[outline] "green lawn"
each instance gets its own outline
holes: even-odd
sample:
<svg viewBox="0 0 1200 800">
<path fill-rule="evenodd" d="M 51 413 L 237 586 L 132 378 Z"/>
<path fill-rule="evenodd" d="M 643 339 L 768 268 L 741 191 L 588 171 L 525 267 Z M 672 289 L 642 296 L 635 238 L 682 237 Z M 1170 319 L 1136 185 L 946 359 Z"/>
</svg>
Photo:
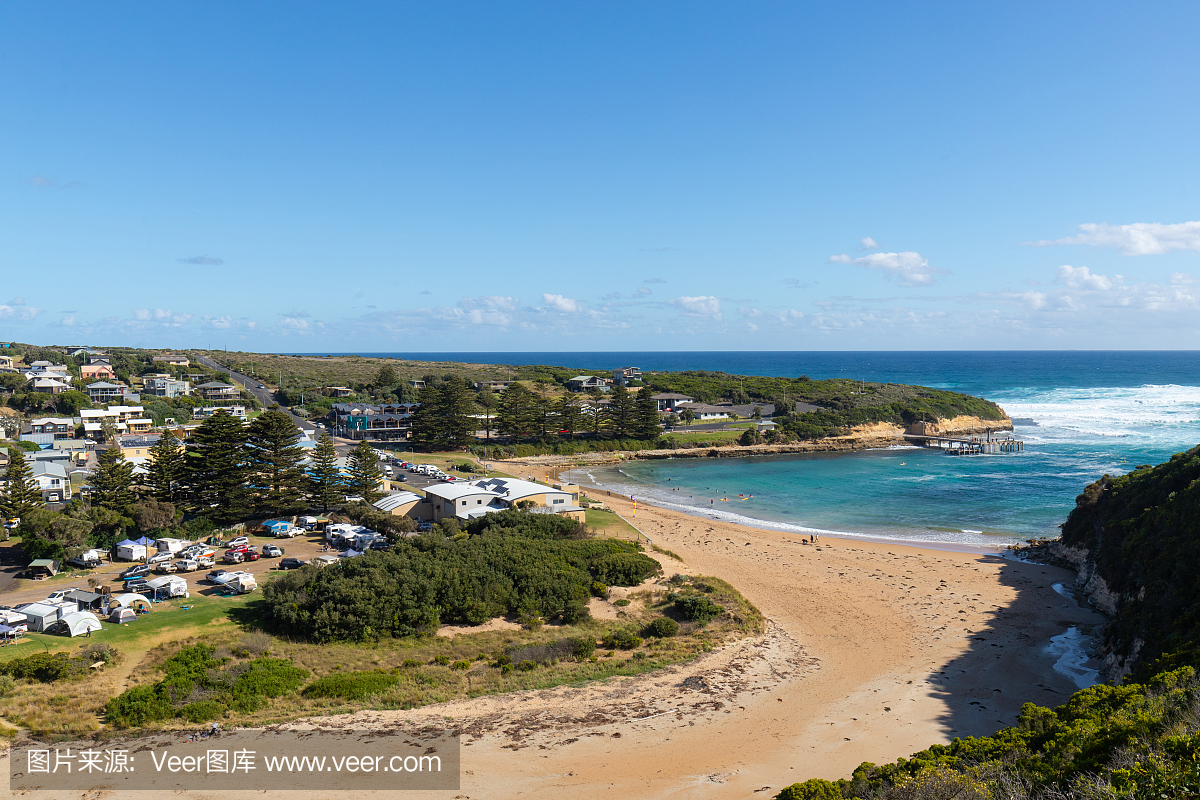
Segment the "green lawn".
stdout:
<svg viewBox="0 0 1200 800">
<path fill-rule="evenodd" d="M 610 511 L 595 509 L 587 509 L 585 523 L 590 528 L 595 528 L 598 533 L 604 535 L 618 535 L 625 534 L 636 537 L 638 535 L 636 529 L 615 513 Z"/>
<path fill-rule="evenodd" d="M 25 636 L 26 642 L 0 648 L 0 662 L 42 651 L 53 652 L 74 649 L 86 641 L 113 644 L 125 651 L 145 650 L 157 644 L 160 639 L 180 639 L 234 625 L 228 618 L 231 611 L 260 596 L 256 593 L 234 597 L 206 596 L 194 595 L 189 599 L 176 598 L 167 602 L 153 604 L 153 609 L 149 614 L 139 615 L 136 622 L 125 625 L 111 624 L 105 621 L 102 630 L 93 633 L 91 637 L 70 637 L 39 633 L 30 633 Z"/>
</svg>

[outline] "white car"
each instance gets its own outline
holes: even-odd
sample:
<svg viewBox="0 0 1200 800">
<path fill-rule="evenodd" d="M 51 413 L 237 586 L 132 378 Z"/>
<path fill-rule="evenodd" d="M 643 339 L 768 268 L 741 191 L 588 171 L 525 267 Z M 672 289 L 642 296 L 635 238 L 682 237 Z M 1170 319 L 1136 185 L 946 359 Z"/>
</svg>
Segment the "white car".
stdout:
<svg viewBox="0 0 1200 800">
<path fill-rule="evenodd" d="M 183 559 L 176 562 L 176 567 L 179 572 L 192 572 L 201 568 L 200 564 L 197 560 L 191 559 Z"/>
<path fill-rule="evenodd" d="M 241 536 L 233 539 L 226 544 L 226 548 L 231 548 L 242 545 L 248 546 L 250 543 L 249 537 Z"/>
<path fill-rule="evenodd" d="M 150 557 L 146 564 L 155 565 L 163 563 L 169 563 L 175 555 L 168 552 L 162 552 Z"/>
</svg>

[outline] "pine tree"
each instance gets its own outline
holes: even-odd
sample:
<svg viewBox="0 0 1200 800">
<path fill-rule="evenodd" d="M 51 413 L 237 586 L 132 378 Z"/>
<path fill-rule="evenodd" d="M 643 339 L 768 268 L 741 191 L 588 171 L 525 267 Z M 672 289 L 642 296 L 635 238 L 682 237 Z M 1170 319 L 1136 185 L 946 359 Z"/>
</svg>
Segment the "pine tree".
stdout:
<svg viewBox="0 0 1200 800">
<path fill-rule="evenodd" d="M 469 386 L 464 380 L 453 375 L 440 382 L 428 385 L 421 391 L 419 407 L 412 418 L 411 435 L 415 442 L 429 450 L 447 450 L 470 443 L 475 427 L 473 396 Z"/>
<path fill-rule="evenodd" d="M 534 395 L 521 383 L 513 383 L 501 394 L 499 412 L 496 419 L 496 428 L 514 439 L 529 438 L 536 430 L 536 422 L 533 416 Z"/>
<path fill-rule="evenodd" d="M 585 425 L 579 399 L 573 394 L 567 394 L 562 397 L 557 405 L 556 413 L 562 430 L 566 431 L 573 440 L 575 434 Z"/>
<path fill-rule="evenodd" d="M 43 498 L 37 482 L 33 479 L 31 470 L 20 448 L 13 447 L 9 450 L 10 460 L 6 475 L 6 482 L 3 490 L 0 494 L 0 512 L 5 520 L 25 517 L 29 512 L 43 507 Z"/>
<path fill-rule="evenodd" d="M 373 503 L 384 495 L 379 489 L 383 476 L 374 451 L 365 439 L 360 441 L 350 453 L 348 467 L 348 475 L 345 482 L 348 493 L 352 495 L 362 497 L 365 502 Z"/>
<path fill-rule="evenodd" d="M 183 477 L 185 469 L 185 453 L 183 444 L 168 430 L 162 434 L 157 442 L 149 450 L 150 460 L 148 467 L 147 484 L 150 488 L 152 497 L 161 502 L 175 503 L 179 494 L 179 484 Z"/>
<path fill-rule="evenodd" d="M 313 505 L 318 506 L 324 511 L 328 511 L 331 506 L 342 502 L 346 493 L 343 476 L 337 464 L 338 457 L 331 438 L 327 432 L 322 434 L 315 449 L 309 474 L 309 497 Z"/>
<path fill-rule="evenodd" d="M 263 413 L 250 424 L 246 443 L 248 464 L 254 496 L 253 501 L 256 513 L 272 515 L 290 515 L 305 509 L 305 474 L 301 464 L 305 454 L 303 448 L 299 447 L 300 432 L 289 415 L 279 411 L 272 410 Z"/>
<path fill-rule="evenodd" d="M 91 503 L 95 505 L 128 516 L 134 501 L 133 486 L 133 464 L 127 461 L 117 447 L 111 447 L 98 455 L 98 464 L 89 481 Z"/>
<path fill-rule="evenodd" d="M 483 420 L 486 437 L 489 441 L 493 426 L 494 412 L 498 405 L 496 396 L 491 389 L 486 387 L 479 391 L 475 399 L 475 403 L 481 414 Z"/>
<path fill-rule="evenodd" d="M 649 439 L 657 437 L 660 431 L 658 404 L 653 398 L 653 390 L 648 386 L 644 386 L 637 392 L 636 403 L 636 429 L 638 438 Z"/>
<path fill-rule="evenodd" d="M 242 520 L 249 516 L 249 499 L 247 458 L 244 445 L 248 434 L 240 420 L 225 412 L 217 412 L 205 420 L 188 439 L 186 446 L 186 471 L 184 481 L 188 491 L 189 504 L 192 511 L 222 525 Z"/>
<path fill-rule="evenodd" d="M 607 422 L 614 438 L 625 438 L 629 436 L 634 427 L 635 417 L 635 408 L 633 400 L 624 386 L 614 386 L 610 396 L 610 401 L 606 409 Z"/>
</svg>

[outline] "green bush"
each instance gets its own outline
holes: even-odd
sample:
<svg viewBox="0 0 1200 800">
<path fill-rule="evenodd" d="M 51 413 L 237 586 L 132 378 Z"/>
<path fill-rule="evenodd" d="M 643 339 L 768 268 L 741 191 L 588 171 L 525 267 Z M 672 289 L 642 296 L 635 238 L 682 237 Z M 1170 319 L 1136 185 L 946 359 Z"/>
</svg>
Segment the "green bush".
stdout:
<svg viewBox="0 0 1200 800">
<path fill-rule="evenodd" d="M 581 537 L 579 523 L 563 517 L 507 511 L 486 515 L 467 524 L 470 537 L 459 542 L 433 536 L 406 537 L 387 552 L 369 553 L 345 563 L 335 570 L 300 570 L 284 573 L 264 586 L 264 622 L 281 635 L 321 642 L 348 640 L 366 641 L 431 634 L 443 623 L 479 624 L 499 616 L 514 614 L 531 626 L 557 618 L 574 625 L 589 618 L 588 603 L 594 584 L 636 584 L 659 568 L 631 542 Z"/>
<path fill-rule="evenodd" d="M 70 677 L 74 674 L 81 674 L 86 668 L 81 659 L 73 659 L 64 653 L 47 654 L 43 652 L 12 660 L 0 665 L 0 674 L 8 675 L 15 679 L 28 679 L 43 683 L 50 683 Z"/>
<path fill-rule="evenodd" d="M 413 668 L 422 666 L 424 662 L 420 661 L 422 660 L 408 658 L 410 659 L 404 659 L 401 665 L 404 668 Z"/>
<path fill-rule="evenodd" d="M 693 595 L 677 597 L 674 601 L 674 608 L 685 618 L 703 625 L 714 619 L 725 611 L 724 607 L 719 606 L 706 597 Z"/>
<path fill-rule="evenodd" d="M 450 665 L 451 669 L 463 671 L 469 670 L 471 666 L 471 661 L 467 660 L 459 660 L 454 662 Z"/>
<path fill-rule="evenodd" d="M 581 661 L 588 659 L 593 655 L 596 645 L 595 639 L 590 637 L 579 637 L 570 639 L 571 649 L 571 655 Z"/>
<path fill-rule="evenodd" d="M 626 607 L 630 605 L 631 601 L 627 598 L 621 598 L 613 602 L 613 605 L 619 607 Z"/>
<path fill-rule="evenodd" d="M 219 701 L 209 699 L 200 701 L 186 705 L 178 710 L 177 715 L 192 723 L 200 723 L 219 718 L 223 715 L 225 708 Z"/>
<path fill-rule="evenodd" d="M 595 580 L 590 586 L 592 596 L 603 598 L 607 597 L 610 588 L 605 584 Z"/>
<path fill-rule="evenodd" d="M 0 677 L 0 697 L 5 697 L 15 688 L 15 682 L 14 678 L 6 674 L 2 674 Z"/>
<path fill-rule="evenodd" d="M 337 673 L 321 677 L 305 688 L 302 694 L 310 698 L 336 698 L 352 700 L 364 699 L 383 692 L 395 686 L 399 681 L 399 676 L 382 671 L 377 670 L 357 672 Z"/>
<path fill-rule="evenodd" d="M 647 625 L 644 633 L 645 637 L 664 638 L 675 636 L 679 631 L 679 626 L 676 621 L 666 617 L 661 617 L 654 620 Z"/>
<path fill-rule="evenodd" d="M 626 629 L 616 629 L 608 633 L 603 640 L 603 646 L 614 649 L 631 649 L 639 647 L 642 643 L 642 639 Z"/>
</svg>

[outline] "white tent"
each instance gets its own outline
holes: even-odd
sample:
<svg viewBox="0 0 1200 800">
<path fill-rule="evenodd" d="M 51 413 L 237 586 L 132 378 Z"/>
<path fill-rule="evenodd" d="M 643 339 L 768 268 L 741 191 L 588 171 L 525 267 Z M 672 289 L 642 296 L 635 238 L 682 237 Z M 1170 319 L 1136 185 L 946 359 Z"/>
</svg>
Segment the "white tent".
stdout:
<svg viewBox="0 0 1200 800">
<path fill-rule="evenodd" d="M 110 612 L 114 607 L 118 607 L 122 608 L 134 606 L 139 603 L 150 609 L 151 604 L 147 598 L 141 594 L 131 593 L 125 593 L 112 598 L 109 603 Z"/>
<path fill-rule="evenodd" d="M 60 628 L 65 628 L 65 633 L 72 637 L 84 635 L 91 631 L 101 629 L 101 624 L 96 615 L 90 612 L 78 611 L 66 614 L 55 624 L 56 632 Z"/>
</svg>

